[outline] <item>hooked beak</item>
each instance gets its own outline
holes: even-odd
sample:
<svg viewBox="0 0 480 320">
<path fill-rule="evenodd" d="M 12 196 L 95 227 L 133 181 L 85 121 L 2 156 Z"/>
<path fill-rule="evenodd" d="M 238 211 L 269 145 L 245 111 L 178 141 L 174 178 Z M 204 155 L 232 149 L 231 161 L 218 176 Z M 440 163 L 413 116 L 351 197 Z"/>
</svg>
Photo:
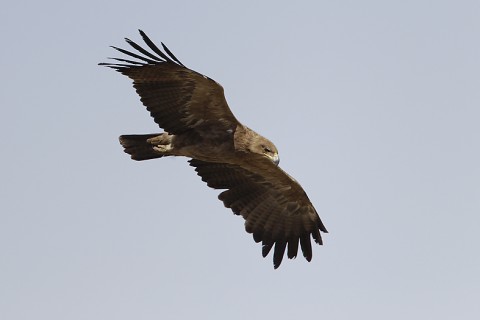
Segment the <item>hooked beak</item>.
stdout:
<svg viewBox="0 0 480 320">
<path fill-rule="evenodd" d="M 278 167 L 280 159 L 278 154 L 276 153 L 275 153 L 272 158 L 272 160 Z"/>
</svg>

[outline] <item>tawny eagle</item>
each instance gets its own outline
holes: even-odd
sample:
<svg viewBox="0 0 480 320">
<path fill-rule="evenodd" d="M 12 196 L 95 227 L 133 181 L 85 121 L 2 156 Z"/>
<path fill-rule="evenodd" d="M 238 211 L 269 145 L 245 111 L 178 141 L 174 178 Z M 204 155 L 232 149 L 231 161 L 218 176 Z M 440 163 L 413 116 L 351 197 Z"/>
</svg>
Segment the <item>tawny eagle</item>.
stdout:
<svg viewBox="0 0 480 320">
<path fill-rule="evenodd" d="M 231 112 L 225 98 L 222 86 L 213 80 L 184 66 L 162 42 L 163 52 L 140 29 L 139 31 L 144 41 L 151 51 L 147 50 L 129 39 L 124 39 L 137 53 L 114 47 L 118 51 L 137 60 L 113 58 L 117 62 L 100 64 L 114 69 L 133 80 L 133 85 L 153 119 L 165 132 L 161 133 L 134 135 L 122 135 L 119 139 L 125 151 L 135 160 L 144 160 L 172 156 L 184 156 L 190 158 L 189 163 L 208 186 L 215 189 L 226 189 L 217 197 L 237 215 L 241 215 L 245 220 L 245 228 L 248 233 L 252 233 L 256 242 L 262 242 L 262 254 L 265 258 L 274 246 L 273 260 L 274 268 L 278 268 L 282 261 L 286 248 L 288 259 L 296 258 L 299 244 L 306 260 L 310 261 L 312 257 L 311 236 L 317 244 L 322 244 L 321 232 L 327 232 L 317 212 L 299 183 L 280 168 L 277 148 L 272 142 L 240 123 Z"/>
</svg>

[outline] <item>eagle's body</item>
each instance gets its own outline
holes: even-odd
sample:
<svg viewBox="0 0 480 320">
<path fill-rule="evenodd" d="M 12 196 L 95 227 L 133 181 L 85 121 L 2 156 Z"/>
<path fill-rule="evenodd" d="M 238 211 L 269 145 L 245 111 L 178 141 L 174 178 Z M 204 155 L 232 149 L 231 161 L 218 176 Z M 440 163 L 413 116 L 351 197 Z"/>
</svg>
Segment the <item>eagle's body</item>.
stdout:
<svg viewBox="0 0 480 320">
<path fill-rule="evenodd" d="M 228 189 L 219 195 L 219 199 L 236 214 L 243 216 L 246 221 L 245 225 L 247 232 L 252 233 L 256 242 L 262 242 L 263 246 L 262 255 L 266 256 L 274 245 L 274 265 L 277 269 L 288 246 L 287 257 L 294 258 L 297 254 L 299 242 L 306 260 L 310 261 L 312 254 L 310 235 L 317 243 L 322 244 L 320 231 L 327 232 L 309 199 L 299 184 L 285 172 L 278 167 L 278 152 L 273 143 L 242 124 L 234 117 L 225 99 L 222 87 L 213 80 L 187 68 L 163 45 L 166 55 L 141 30 L 140 32 L 145 42 L 155 54 L 149 52 L 130 40 L 125 40 L 142 55 L 114 47 L 119 51 L 144 62 L 121 59 L 119 64 L 101 64 L 112 68 L 131 78 L 141 100 L 156 122 L 166 132 L 141 135 L 121 135 L 119 141 L 133 160 L 144 160 L 170 156 L 184 156 L 190 158 L 190 164 L 210 187 L 217 189 Z"/>
</svg>

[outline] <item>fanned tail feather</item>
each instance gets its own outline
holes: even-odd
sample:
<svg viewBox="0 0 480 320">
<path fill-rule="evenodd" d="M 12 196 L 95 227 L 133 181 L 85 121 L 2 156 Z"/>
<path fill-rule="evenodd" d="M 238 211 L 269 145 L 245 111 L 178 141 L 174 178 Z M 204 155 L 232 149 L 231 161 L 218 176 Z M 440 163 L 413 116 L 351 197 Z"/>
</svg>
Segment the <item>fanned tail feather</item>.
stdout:
<svg viewBox="0 0 480 320">
<path fill-rule="evenodd" d="M 154 145 L 147 140 L 159 136 L 159 134 L 144 134 L 142 135 L 123 135 L 119 137 L 119 141 L 124 148 L 124 152 L 130 155 L 132 159 L 137 161 L 153 159 L 163 157 L 164 155 L 160 153 L 153 148 Z"/>
</svg>

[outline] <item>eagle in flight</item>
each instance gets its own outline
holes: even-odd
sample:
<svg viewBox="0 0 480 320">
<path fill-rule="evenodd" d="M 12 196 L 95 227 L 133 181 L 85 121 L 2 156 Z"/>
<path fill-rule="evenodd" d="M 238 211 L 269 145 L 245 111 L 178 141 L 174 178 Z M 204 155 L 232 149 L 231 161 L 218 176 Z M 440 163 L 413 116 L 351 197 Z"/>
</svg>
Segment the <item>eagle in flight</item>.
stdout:
<svg viewBox="0 0 480 320">
<path fill-rule="evenodd" d="M 154 44 L 142 30 L 138 31 L 151 52 L 129 39 L 124 39 L 136 52 L 115 47 L 111 47 L 131 58 L 110 58 L 116 61 L 112 63 L 99 63 L 117 71 L 133 80 L 133 85 L 153 119 L 165 131 L 161 133 L 119 136 L 119 140 L 125 151 L 134 160 L 145 160 L 170 156 L 184 156 L 190 158 L 189 163 L 208 186 L 215 189 L 226 189 L 217 196 L 235 214 L 244 217 L 246 231 L 252 234 L 255 242 L 262 242 L 262 254 L 265 258 L 273 248 L 274 269 L 279 268 L 286 250 L 288 259 L 296 258 L 299 245 L 306 260 L 311 262 L 312 254 L 311 236 L 317 244 L 322 244 L 321 232 L 327 231 L 314 207 L 299 183 L 279 167 L 279 158 L 277 149 L 272 142 L 239 122 L 231 111 L 225 98 L 223 87 L 215 81 L 184 66 L 162 42 L 163 51 Z"/>
</svg>

